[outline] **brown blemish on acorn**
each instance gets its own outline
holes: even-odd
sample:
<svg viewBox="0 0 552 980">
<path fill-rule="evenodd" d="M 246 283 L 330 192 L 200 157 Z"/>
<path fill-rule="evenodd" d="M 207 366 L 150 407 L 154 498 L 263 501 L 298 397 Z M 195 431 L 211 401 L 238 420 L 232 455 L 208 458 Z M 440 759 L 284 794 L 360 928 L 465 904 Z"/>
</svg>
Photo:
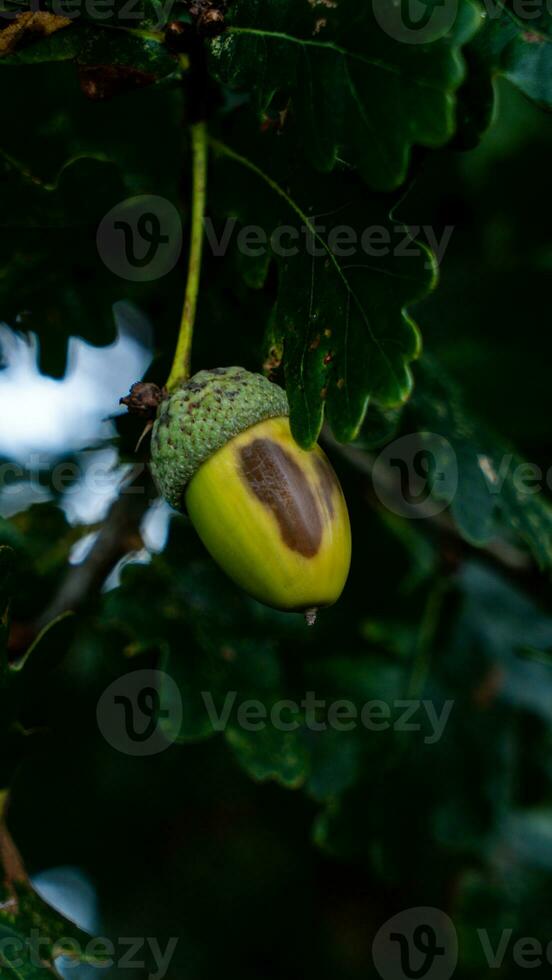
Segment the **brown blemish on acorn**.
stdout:
<svg viewBox="0 0 552 980">
<path fill-rule="evenodd" d="M 334 515 L 334 494 L 337 484 L 337 479 L 333 470 L 327 460 L 320 456 L 316 456 L 314 461 L 319 477 L 319 488 L 326 505 L 329 514 L 332 518 Z"/>
<path fill-rule="evenodd" d="M 269 439 L 257 439 L 239 449 L 242 475 L 255 495 L 274 515 L 278 523 L 282 539 L 289 548 L 308 558 L 314 557 L 320 548 L 323 530 L 322 520 L 316 499 L 302 469 L 281 446 Z"/>
</svg>

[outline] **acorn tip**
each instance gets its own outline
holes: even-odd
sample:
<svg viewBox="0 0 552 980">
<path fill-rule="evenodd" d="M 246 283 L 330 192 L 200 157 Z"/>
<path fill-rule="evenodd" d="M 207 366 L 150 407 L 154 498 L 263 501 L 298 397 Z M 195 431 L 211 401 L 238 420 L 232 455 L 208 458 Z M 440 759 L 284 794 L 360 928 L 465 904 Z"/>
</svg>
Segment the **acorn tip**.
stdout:
<svg viewBox="0 0 552 980">
<path fill-rule="evenodd" d="M 305 610 L 304 614 L 306 623 L 309 627 L 314 626 L 317 618 L 318 609 L 315 607 Z"/>
</svg>

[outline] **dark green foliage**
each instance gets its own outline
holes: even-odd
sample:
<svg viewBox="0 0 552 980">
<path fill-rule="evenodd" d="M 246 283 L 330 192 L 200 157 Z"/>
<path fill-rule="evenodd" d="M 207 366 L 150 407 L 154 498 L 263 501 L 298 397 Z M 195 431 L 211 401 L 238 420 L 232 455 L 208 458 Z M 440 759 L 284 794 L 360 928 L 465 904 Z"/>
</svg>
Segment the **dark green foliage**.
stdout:
<svg viewBox="0 0 552 980">
<path fill-rule="evenodd" d="M 162 385 L 168 375 L 182 306 L 187 245 L 167 275 L 153 281 L 124 279 L 106 266 L 96 241 L 99 223 L 114 206 L 141 195 L 159 195 L 178 210 L 186 244 L 190 221 L 188 124 L 206 112 L 210 144 L 206 236 L 193 353 L 193 370 L 236 363 L 286 385 L 295 437 L 306 447 L 320 436 L 344 486 L 353 528 L 353 567 L 343 598 L 308 630 L 301 617 L 275 612 L 238 593 L 206 555 L 185 515 L 173 514 L 166 545 L 145 563 L 131 562 L 101 590 L 121 556 L 145 557 L 140 536 L 147 495 L 117 506 L 100 526 L 69 519 L 70 492 L 55 487 L 48 456 L 39 477 L 49 501 L 18 507 L 0 459 L 6 518 L 0 518 L 0 976 L 29 978 L 52 975 L 62 936 L 86 947 L 87 935 L 44 903 L 28 882 L 14 881 L 5 854 L 12 834 L 30 873 L 74 864 L 95 884 L 103 930 L 118 950 L 108 976 L 154 976 L 151 949 L 128 974 L 119 936 L 179 937 L 166 974 L 172 980 L 206 980 L 223 975 L 248 980 L 359 980 L 376 975 L 371 941 L 387 919 L 404 909 L 433 905 L 450 915 L 459 938 L 458 978 L 478 978 L 489 971 L 481 929 L 493 950 L 511 929 L 499 976 L 519 976 L 512 949 L 524 936 L 550 943 L 549 893 L 552 886 L 552 619 L 547 611 L 552 555 L 550 488 L 550 161 L 550 16 L 544 7 L 526 22 L 514 3 L 459 0 L 453 21 L 414 44 L 396 38 L 378 0 L 229 0 L 221 35 L 209 38 L 194 5 L 147 0 L 136 17 L 118 0 L 103 21 L 84 8 L 70 24 L 47 20 L 55 5 L 44 3 L 31 22 L 27 3 L 6 0 L 0 11 L 0 319 L 9 331 L 34 331 L 39 339 L 41 371 L 62 378 L 72 336 L 101 348 L 115 339 L 114 302 L 128 300 L 153 322 L 152 380 Z M 125 752 L 100 709 L 105 693 L 139 671 L 157 672 L 149 694 L 165 750 L 151 755 Z M 118 423 L 120 458 L 129 461 L 142 426 L 126 418 Z M 74 564 L 74 546 L 97 531 L 103 533 L 85 564 Z M 45 933 L 44 959 L 38 964 L 28 943 L 33 927 Z M 352 251 L 339 252 L 338 227 L 354 237 Z M 1 940 L 23 942 L 18 963 Z M 24 405 L 31 421 L 51 406 Z M 441 16 L 443 4 L 429 2 L 428 13 Z M 8 831 L 1 813 L 9 789 Z M 137 492 L 153 492 L 142 476 Z"/>
</svg>

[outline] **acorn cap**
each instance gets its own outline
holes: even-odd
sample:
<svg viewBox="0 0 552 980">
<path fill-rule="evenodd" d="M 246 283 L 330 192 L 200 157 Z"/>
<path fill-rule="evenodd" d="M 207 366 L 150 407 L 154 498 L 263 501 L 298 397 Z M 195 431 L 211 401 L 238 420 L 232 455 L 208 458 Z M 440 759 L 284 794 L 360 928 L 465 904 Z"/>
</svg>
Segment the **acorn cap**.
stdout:
<svg viewBox="0 0 552 980">
<path fill-rule="evenodd" d="M 183 506 L 183 495 L 187 485 L 202 463 L 231 439 L 253 425 L 265 419 L 289 415 L 288 399 L 284 390 L 261 375 L 251 373 L 240 367 L 228 367 L 200 371 L 160 403 L 152 434 L 150 469 L 159 491 L 172 506 L 181 510 Z"/>
</svg>

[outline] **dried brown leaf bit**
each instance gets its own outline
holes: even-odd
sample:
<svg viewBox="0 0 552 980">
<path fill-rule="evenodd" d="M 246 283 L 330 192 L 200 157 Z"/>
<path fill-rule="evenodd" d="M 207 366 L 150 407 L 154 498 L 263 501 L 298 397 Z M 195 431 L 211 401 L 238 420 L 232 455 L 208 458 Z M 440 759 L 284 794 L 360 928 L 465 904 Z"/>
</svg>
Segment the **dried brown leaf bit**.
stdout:
<svg viewBox="0 0 552 980">
<path fill-rule="evenodd" d="M 16 16 L 0 33 L 0 57 L 8 56 L 18 49 L 50 35 L 72 24 L 73 19 L 44 11 L 27 11 Z"/>
<path fill-rule="evenodd" d="M 130 413 L 138 416 L 146 420 L 155 418 L 159 405 L 168 395 L 167 390 L 149 382 L 137 382 L 131 386 L 129 395 L 120 398 L 119 403 L 126 405 Z"/>
</svg>

